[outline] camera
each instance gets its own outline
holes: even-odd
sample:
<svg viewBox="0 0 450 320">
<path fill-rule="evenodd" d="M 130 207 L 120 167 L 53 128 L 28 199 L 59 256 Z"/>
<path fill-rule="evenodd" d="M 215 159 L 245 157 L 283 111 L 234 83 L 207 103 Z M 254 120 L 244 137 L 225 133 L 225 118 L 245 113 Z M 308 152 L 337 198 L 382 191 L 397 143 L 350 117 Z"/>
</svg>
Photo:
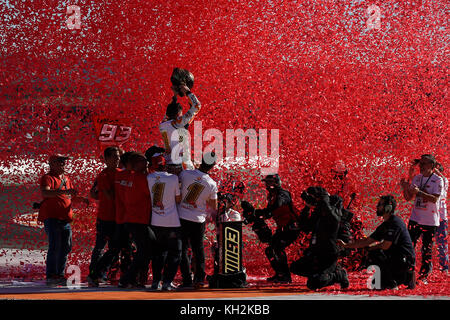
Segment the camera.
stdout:
<svg viewBox="0 0 450 320">
<path fill-rule="evenodd" d="M 40 208 L 42 203 L 40 202 L 33 202 L 32 204 L 32 208 L 35 209 L 35 210 Z"/>
<path fill-rule="evenodd" d="M 254 223 L 257 219 L 255 218 L 257 218 L 254 213 L 255 212 L 255 208 L 249 202 L 245 201 L 241 201 L 241 206 L 243 210 L 244 224 L 248 225 L 249 224 Z"/>
<path fill-rule="evenodd" d="M 301 198 L 309 205 L 313 206 L 317 206 L 318 201 L 317 200 L 314 196 L 310 195 L 307 191 L 303 191 L 301 195 Z"/>
<path fill-rule="evenodd" d="M 322 201 L 328 202 L 329 200 L 329 195 L 327 191 L 322 187 L 318 186 L 314 187 L 310 187 L 306 189 L 306 190 L 302 192 L 301 197 L 307 204 L 313 206 L 317 206 L 319 202 L 319 201 L 324 200 Z"/>
</svg>

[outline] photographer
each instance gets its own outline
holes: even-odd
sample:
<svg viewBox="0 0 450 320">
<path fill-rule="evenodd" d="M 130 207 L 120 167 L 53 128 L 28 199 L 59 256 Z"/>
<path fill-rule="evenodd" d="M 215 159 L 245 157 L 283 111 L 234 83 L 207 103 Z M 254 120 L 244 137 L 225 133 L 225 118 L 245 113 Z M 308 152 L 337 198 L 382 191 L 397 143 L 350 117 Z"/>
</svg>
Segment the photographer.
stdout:
<svg viewBox="0 0 450 320">
<path fill-rule="evenodd" d="M 343 247 L 352 249 L 359 248 L 364 248 L 368 250 L 368 259 L 367 263 L 370 265 L 376 265 L 380 267 L 381 277 L 381 289 L 387 289 L 394 288 L 401 284 L 407 285 L 409 289 L 415 289 L 415 254 L 411 239 L 404 223 L 401 218 L 395 215 L 396 201 L 392 195 L 380 196 L 376 212 L 378 217 L 383 217 L 384 222 L 367 238 L 354 241 L 346 244 L 342 241 L 338 239 L 338 244 Z"/>
<path fill-rule="evenodd" d="M 291 283 L 291 278 L 285 248 L 292 244 L 298 237 L 300 232 L 297 221 L 297 214 L 292 202 L 292 198 L 290 192 L 281 187 L 281 181 L 278 174 L 265 176 L 264 181 L 268 192 L 267 197 L 268 204 L 266 208 L 262 209 L 256 209 L 249 203 L 245 201 L 241 202 L 245 224 L 252 224 L 252 229 L 256 234 L 261 242 L 268 244 L 265 253 L 275 273 L 275 275 L 266 280 L 281 283 Z M 270 229 L 264 220 L 269 218 L 273 218 L 277 224 L 277 228 L 273 235 Z"/>
<path fill-rule="evenodd" d="M 414 160 L 409 170 L 409 178 L 413 176 L 417 166 L 419 165 L 420 173 L 412 178 L 411 182 L 402 179 L 399 184 L 403 190 L 403 195 L 406 201 L 414 200 L 414 206 L 412 210 L 408 228 L 414 247 L 419 239 L 422 235 L 422 262 L 420 270 L 419 280 L 423 280 L 426 284 L 428 275 L 432 272 L 432 250 L 435 234 L 440 221 L 439 206 L 439 199 L 442 193 L 444 186 L 443 179 L 434 172 L 436 165 L 436 161 L 433 155 L 425 154 L 419 159 Z"/>
<path fill-rule="evenodd" d="M 336 244 L 341 216 L 340 210 L 335 206 L 330 204 L 330 196 L 324 188 L 320 187 L 311 187 L 302 193 L 302 198 L 306 204 L 300 215 L 299 220 L 301 230 L 307 232 L 312 232 L 310 245 L 305 251 L 303 257 L 291 264 L 291 272 L 298 275 L 307 277 L 307 287 L 312 290 L 319 289 L 337 283 L 341 284 L 341 288 L 347 288 L 349 283 L 346 271 L 337 264 L 338 254 L 338 248 Z"/>
</svg>

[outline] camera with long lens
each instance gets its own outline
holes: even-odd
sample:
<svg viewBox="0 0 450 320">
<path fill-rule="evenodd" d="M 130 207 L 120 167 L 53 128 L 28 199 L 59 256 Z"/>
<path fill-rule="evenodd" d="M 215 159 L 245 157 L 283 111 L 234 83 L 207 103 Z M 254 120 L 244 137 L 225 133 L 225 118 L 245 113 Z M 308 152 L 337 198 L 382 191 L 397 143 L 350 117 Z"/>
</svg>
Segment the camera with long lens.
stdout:
<svg viewBox="0 0 450 320">
<path fill-rule="evenodd" d="M 306 191 L 303 191 L 301 195 L 301 198 L 309 205 L 313 206 L 317 206 L 318 201 L 317 198 L 310 194 Z"/>
<path fill-rule="evenodd" d="M 310 187 L 306 189 L 306 190 L 302 192 L 301 197 L 305 202 L 306 203 L 311 206 L 317 206 L 319 202 L 319 201 L 324 200 L 322 201 L 328 202 L 329 200 L 329 195 L 325 188 L 318 186 L 314 186 L 316 187 Z"/>
<path fill-rule="evenodd" d="M 184 95 L 179 88 L 182 85 L 186 85 L 190 90 L 193 88 L 194 82 L 194 78 L 193 74 L 189 71 L 185 69 L 179 68 L 174 68 L 170 79 L 172 84 L 174 88 L 180 96 L 184 96 Z"/>
<path fill-rule="evenodd" d="M 245 201 L 241 201 L 241 206 L 243 210 L 244 224 L 246 224 L 247 225 L 255 222 L 256 218 L 254 214 L 255 210 L 253 206 L 249 202 Z"/>
</svg>

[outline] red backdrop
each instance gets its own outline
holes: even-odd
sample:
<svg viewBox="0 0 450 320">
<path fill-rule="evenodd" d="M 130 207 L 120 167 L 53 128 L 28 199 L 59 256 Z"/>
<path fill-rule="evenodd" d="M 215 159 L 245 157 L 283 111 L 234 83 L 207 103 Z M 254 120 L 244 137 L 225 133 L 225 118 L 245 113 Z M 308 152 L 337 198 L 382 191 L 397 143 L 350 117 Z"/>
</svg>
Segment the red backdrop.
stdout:
<svg viewBox="0 0 450 320">
<path fill-rule="evenodd" d="M 408 162 L 424 153 L 433 153 L 446 168 L 449 164 L 447 75 L 448 62 L 445 1 L 291 1 L 287 2 L 267 1 L 131 1 L 127 3 L 111 1 L 50 1 L 30 3 L 10 0 L 0 4 L 1 27 L 1 109 L 2 121 L 0 158 L 3 162 L 14 156 L 41 159 L 51 152 L 69 153 L 78 158 L 98 158 L 92 115 L 132 119 L 133 137 L 124 147 L 143 151 L 154 143 L 162 144 L 157 127 L 171 98 L 170 75 L 175 66 L 189 69 L 195 76 L 194 91 L 203 107 L 196 120 L 203 120 L 203 129 L 216 128 L 225 133 L 225 129 L 280 129 L 280 174 L 286 187 L 291 190 L 298 205 L 301 191 L 318 179 L 325 180 L 336 160 L 343 160 L 349 169 L 349 179 L 358 192 L 358 214 L 370 228 L 374 213 L 373 198 L 383 193 L 400 194 L 398 180 L 406 175 Z M 98 170 L 95 166 L 73 176 L 81 190 L 87 190 Z M 84 228 L 75 222 L 74 229 L 92 228 L 94 211 L 82 211 Z M 75 13 L 66 14 L 69 4 L 80 7 L 80 26 L 71 30 Z M 90 234 L 85 240 L 74 241 L 74 253 L 94 244 Z M 18 210 L 14 203 L 23 200 L 10 192 L 8 206 L 3 210 Z M 377 11 L 367 11 L 371 4 L 379 6 L 379 27 L 370 27 Z M 260 186 L 257 169 L 248 173 L 256 184 Z M 263 258 L 249 270 L 256 273 L 258 266 L 267 264 Z M 405 211 L 409 210 L 408 204 L 400 204 Z M 35 170 L 42 174 L 44 168 L 39 167 Z"/>
</svg>

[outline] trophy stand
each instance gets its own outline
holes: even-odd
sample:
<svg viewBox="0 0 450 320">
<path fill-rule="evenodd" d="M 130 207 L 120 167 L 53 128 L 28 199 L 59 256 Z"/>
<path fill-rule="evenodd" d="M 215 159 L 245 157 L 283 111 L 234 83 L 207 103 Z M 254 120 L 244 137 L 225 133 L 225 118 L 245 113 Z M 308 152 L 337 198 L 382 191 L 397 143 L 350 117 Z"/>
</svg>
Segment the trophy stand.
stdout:
<svg viewBox="0 0 450 320">
<path fill-rule="evenodd" d="M 241 288 L 246 286 L 246 276 L 242 261 L 243 246 L 242 235 L 242 221 L 232 221 L 228 222 L 217 222 L 217 245 L 215 249 L 214 266 L 214 274 L 208 278 L 210 288 Z"/>
</svg>

